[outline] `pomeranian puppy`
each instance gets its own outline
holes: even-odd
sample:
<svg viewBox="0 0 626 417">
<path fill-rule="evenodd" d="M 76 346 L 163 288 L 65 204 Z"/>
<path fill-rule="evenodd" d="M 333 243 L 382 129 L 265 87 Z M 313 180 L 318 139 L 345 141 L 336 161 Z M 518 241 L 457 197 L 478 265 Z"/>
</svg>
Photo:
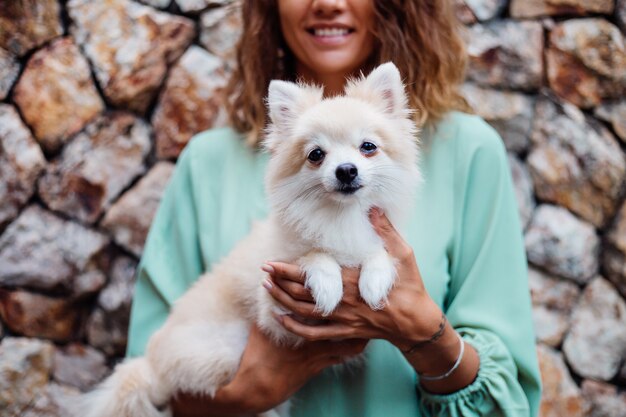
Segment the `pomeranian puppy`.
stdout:
<svg viewBox="0 0 626 417">
<path fill-rule="evenodd" d="M 281 81 L 271 81 L 267 102 L 271 121 L 264 144 L 270 155 L 265 184 L 272 211 L 267 219 L 254 225 L 251 232 L 228 256 L 202 277 L 176 303 L 163 327 L 150 338 L 145 357 L 131 359 L 117 366 L 114 373 L 95 390 L 83 397 L 80 417 L 163 417 L 172 415 L 168 407 L 171 396 L 180 391 L 211 396 L 234 377 L 246 344 L 250 327 L 256 325 L 276 342 L 297 345 L 301 339 L 285 330 L 272 316 L 272 312 L 284 312 L 261 285 L 267 275 L 259 268 L 267 259 L 298 263 L 306 274 L 306 287 L 310 289 L 319 310 L 325 315 L 331 313 L 342 300 L 341 266 L 360 266 L 359 290 L 363 299 L 373 309 L 383 308 L 396 275 L 394 264 L 369 221 L 368 212 L 374 206 L 383 210 L 395 225 L 400 225 L 410 209 L 412 197 L 419 181 L 417 135 L 399 72 L 391 62 L 378 67 L 368 76 L 348 83 L 343 96 L 323 99 L 323 89 Z M 272 409 L 266 416 L 277 415 Z"/>
</svg>

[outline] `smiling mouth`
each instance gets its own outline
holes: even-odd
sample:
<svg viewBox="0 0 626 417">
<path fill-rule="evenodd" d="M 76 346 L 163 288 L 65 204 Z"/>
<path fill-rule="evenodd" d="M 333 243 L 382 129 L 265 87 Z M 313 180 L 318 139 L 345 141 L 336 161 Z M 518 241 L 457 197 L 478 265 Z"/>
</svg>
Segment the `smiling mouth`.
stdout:
<svg viewBox="0 0 626 417">
<path fill-rule="evenodd" d="M 354 29 L 347 28 L 343 27 L 332 27 L 330 28 L 311 28 L 307 30 L 310 34 L 319 37 L 333 37 L 346 36 L 354 31 Z"/>
<path fill-rule="evenodd" d="M 353 186 L 351 185 L 349 186 L 340 186 L 336 188 L 336 191 L 340 193 L 345 195 L 349 195 L 353 194 L 361 188 L 362 188 L 362 185 L 357 185 Z"/>
</svg>

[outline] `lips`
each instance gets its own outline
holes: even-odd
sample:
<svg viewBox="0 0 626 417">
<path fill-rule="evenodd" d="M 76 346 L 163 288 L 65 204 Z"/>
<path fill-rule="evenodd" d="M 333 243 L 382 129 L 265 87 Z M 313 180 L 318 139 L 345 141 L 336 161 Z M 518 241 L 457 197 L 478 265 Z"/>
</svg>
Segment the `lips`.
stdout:
<svg viewBox="0 0 626 417">
<path fill-rule="evenodd" d="M 362 188 L 362 185 L 349 185 L 347 186 L 340 186 L 336 188 L 336 191 L 342 193 L 340 194 L 349 195 L 353 194 L 361 188 Z"/>
<path fill-rule="evenodd" d="M 331 27 L 329 28 L 315 28 L 309 29 L 309 33 L 313 34 L 315 36 L 324 37 L 328 37 L 345 36 L 352 32 L 353 30 L 347 28 L 335 27 Z"/>
</svg>

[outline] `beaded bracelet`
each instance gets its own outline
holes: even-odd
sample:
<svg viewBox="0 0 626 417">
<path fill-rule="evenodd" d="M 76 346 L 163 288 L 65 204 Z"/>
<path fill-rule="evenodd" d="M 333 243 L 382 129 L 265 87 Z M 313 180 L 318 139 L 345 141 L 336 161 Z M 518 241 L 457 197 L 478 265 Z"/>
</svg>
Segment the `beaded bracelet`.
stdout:
<svg viewBox="0 0 626 417">
<path fill-rule="evenodd" d="M 429 376 L 423 375 L 418 373 L 420 380 L 431 381 L 444 379 L 451 375 L 459 366 L 463 357 L 465 346 L 464 341 L 458 332 L 457 335 L 461 346 L 459 354 L 454 364 L 448 371 L 443 374 L 435 376 Z"/>
</svg>

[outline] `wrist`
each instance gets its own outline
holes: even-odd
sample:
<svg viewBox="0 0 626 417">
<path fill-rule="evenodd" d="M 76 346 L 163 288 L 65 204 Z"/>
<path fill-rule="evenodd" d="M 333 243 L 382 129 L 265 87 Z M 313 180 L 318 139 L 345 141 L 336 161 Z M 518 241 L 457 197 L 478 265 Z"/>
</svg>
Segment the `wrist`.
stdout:
<svg viewBox="0 0 626 417">
<path fill-rule="evenodd" d="M 432 344 L 442 337 L 447 323 L 445 316 L 440 308 L 432 299 L 428 298 L 425 302 L 418 303 L 423 307 L 419 308 L 412 308 L 403 314 L 403 319 L 399 327 L 401 330 L 391 341 L 402 353 L 411 353 L 418 348 L 427 344 Z"/>
</svg>

